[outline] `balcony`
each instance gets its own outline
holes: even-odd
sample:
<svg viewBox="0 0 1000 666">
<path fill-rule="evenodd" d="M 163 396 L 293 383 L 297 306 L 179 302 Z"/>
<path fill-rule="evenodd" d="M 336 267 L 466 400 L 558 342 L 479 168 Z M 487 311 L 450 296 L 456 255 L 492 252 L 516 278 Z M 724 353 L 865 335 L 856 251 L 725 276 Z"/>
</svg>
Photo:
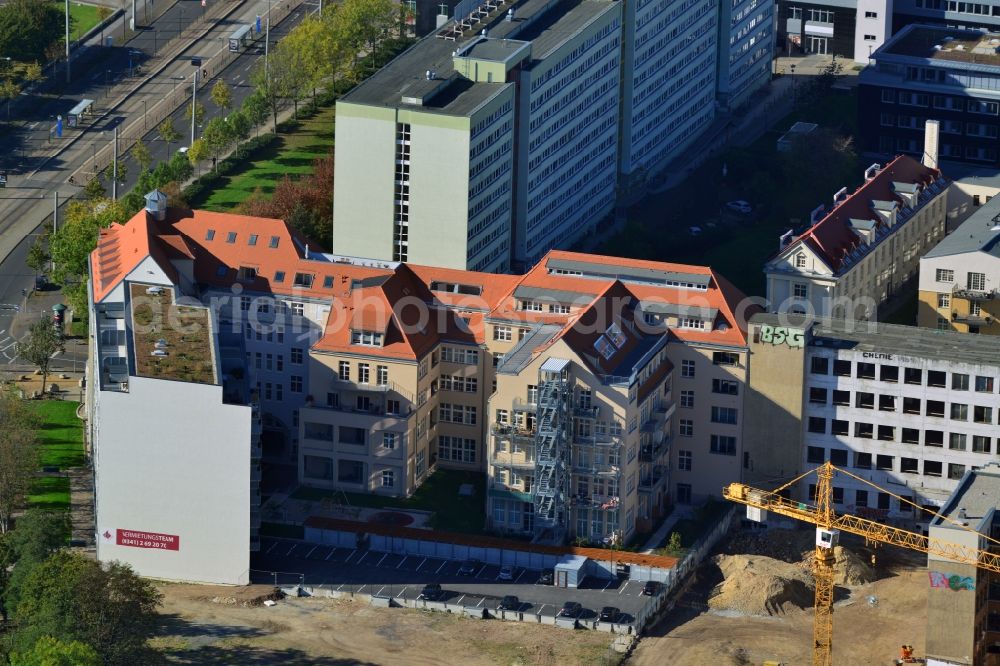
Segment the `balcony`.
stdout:
<svg viewBox="0 0 1000 666">
<path fill-rule="evenodd" d="M 599 406 L 578 406 L 574 408 L 574 415 L 581 418 L 596 419 L 599 413 Z"/>
<path fill-rule="evenodd" d="M 640 480 L 639 485 L 639 491 L 649 493 L 660 488 L 666 478 L 666 474 L 661 466 L 656 466 L 652 473 L 645 473 Z"/>
<path fill-rule="evenodd" d="M 384 394 L 393 393 L 397 394 L 410 403 L 414 402 L 414 395 L 393 382 L 388 382 L 384 384 L 356 382 L 348 379 L 344 379 L 334 376 L 330 381 L 330 389 L 335 391 L 344 390 L 348 390 L 367 393 L 379 393 Z"/>
<path fill-rule="evenodd" d="M 511 437 L 517 440 L 528 441 L 533 441 L 536 434 L 536 430 L 517 426 L 516 425 L 495 423 L 490 425 L 492 434 L 502 437 Z"/>
<path fill-rule="evenodd" d="M 955 285 L 952 291 L 953 297 L 974 301 L 980 301 L 1000 298 L 1000 290 L 974 290 Z"/>
<path fill-rule="evenodd" d="M 490 460 L 490 464 L 498 467 L 513 468 L 534 469 L 536 463 L 534 459 L 526 455 L 520 456 L 513 456 L 509 454 L 494 454 Z"/>
<path fill-rule="evenodd" d="M 595 433 L 590 435 L 576 435 L 573 439 L 574 443 L 589 446 L 618 446 L 622 443 L 619 435 L 613 435 L 606 433 Z"/>
<path fill-rule="evenodd" d="M 537 409 L 537 402 L 530 402 L 521 398 L 515 398 L 512 403 L 512 407 L 513 411 L 530 412 L 535 412 Z"/>
<path fill-rule="evenodd" d="M 594 494 L 576 494 L 570 498 L 573 505 L 578 507 L 585 508 L 589 507 L 602 510 L 614 510 L 619 508 L 619 497 L 615 496 Z"/>
<path fill-rule="evenodd" d="M 993 322 L 993 318 L 991 315 L 985 314 L 976 315 L 952 313 L 952 322 L 963 323 L 973 326 L 985 326 L 989 325 Z"/>
</svg>

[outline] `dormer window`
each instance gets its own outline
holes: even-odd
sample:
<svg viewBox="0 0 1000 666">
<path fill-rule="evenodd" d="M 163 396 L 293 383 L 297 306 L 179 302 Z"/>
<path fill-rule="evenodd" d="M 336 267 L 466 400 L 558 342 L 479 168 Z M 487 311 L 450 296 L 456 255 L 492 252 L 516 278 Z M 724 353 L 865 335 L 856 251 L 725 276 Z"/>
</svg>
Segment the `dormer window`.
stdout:
<svg viewBox="0 0 1000 666">
<path fill-rule="evenodd" d="M 280 236 L 271 236 L 270 239 L 269 244 L 269 248 L 274 249 L 278 248 L 280 238 L 278 237 Z"/>
<path fill-rule="evenodd" d="M 621 348 L 627 339 L 624 333 L 616 323 L 611 323 L 605 334 L 608 339 L 613 343 L 616 348 Z"/>
<path fill-rule="evenodd" d="M 803 253 L 796 254 L 794 259 L 796 268 L 806 268 L 806 255 Z"/>
<path fill-rule="evenodd" d="M 258 239 L 258 235 L 256 234 L 251 234 L 248 239 L 248 245 L 251 246 L 255 246 L 257 243 Z"/>
<path fill-rule="evenodd" d="M 234 244 L 236 241 L 237 237 L 237 233 L 235 232 L 228 232 L 227 235 L 226 242 L 229 244 Z"/>
<path fill-rule="evenodd" d="M 542 303 L 534 301 L 519 301 L 519 309 L 526 311 L 536 311 L 540 312 L 543 311 L 543 307 Z"/>
<path fill-rule="evenodd" d="M 378 332 L 358 330 L 351 330 L 351 344 L 369 346 L 382 346 L 383 334 Z"/>
<path fill-rule="evenodd" d="M 294 282 L 294 286 L 299 287 L 309 288 L 312 286 L 314 277 L 312 274 L 304 273 L 295 273 Z"/>
<path fill-rule="evenodd" d="M 602 334 L 594 343 L 594 347 L 603 357 L 606 360 L 611 358 L 617 350 L 615 346 Z"/>
<path fill-rule="evenodd" d="M 257 276 L 257 272 L 256 268 L 250 267 L 240 266 L 238 272 L 237 279 L 241 281 L 251 281 L 255 280 Z"/>
<path fill-rule="evenodd" d="M 214 238 L 216 233 L 214 229 L 209 229 L 206 231 L 206 235 L 205 240 L 208 241 L 212 241 Z"/>
</svg>

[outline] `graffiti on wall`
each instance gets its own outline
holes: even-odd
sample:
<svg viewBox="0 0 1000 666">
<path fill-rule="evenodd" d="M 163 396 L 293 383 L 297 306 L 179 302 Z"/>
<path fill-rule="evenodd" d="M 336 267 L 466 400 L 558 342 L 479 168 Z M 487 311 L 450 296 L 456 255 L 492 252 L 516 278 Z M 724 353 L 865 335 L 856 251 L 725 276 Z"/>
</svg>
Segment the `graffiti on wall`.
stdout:
<svg viewBox="0 0 1000 666">
<path fill-rule="evenodd" d="M 930 584 L 932 588 L 950 589 L 954 591 L 966 590 L 975 591 L 975 580 L 971 577 L 933 571 L 928 572 Z"/>
</svg>

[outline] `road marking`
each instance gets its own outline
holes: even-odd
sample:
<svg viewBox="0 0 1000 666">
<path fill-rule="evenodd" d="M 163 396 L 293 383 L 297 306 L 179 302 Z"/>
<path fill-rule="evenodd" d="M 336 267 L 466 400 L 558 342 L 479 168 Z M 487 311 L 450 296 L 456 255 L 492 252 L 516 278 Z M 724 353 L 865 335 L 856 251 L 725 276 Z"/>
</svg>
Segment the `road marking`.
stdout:
<svg viewBox="0 0 1000 666">
<path fill-rule="evenodd" d="M 305 558 L 308 559 L 312 554 L 318 547 L 318 546 L 319 545 L 315 546 L 306 554 Z"/>
<path fill-rule="evenodd" d="M 463 599 L 464 599 L 466 595 L 464 594 L 456 601 L 456 605 L 460 604 L 462 600 Z"/>
<path fill-rule="evenodd" d="M 385 560 L 389 553 L 385 553 L 379 560 L 376 564 L 375 566 L 380 566 L 383 561 Z"/>
<path fill-rule="evenodd" d="M 274 549 L 278 544 L 280 542 L 275 541 L 265 552 L 265 555 L 270 553 L 270 551 Z"/>
<path fill-rule="evenodd" d="M 408 587 L 409 586 L 404 586 L 397 596 L 401 598 L 405 598 L 404 595 L 405 591 Z"/>
<path fill-rule="evenodd" d="M 623 594 L 627 588 L 628 586 L 628 581 L 626 581 L 626 582 L 619 591 L 619 595 Z"/>
<path fill-rule="evenodd" d="M 485 597 L 480 600 L 480 601 L 477 605 L 477 607 L 481 606 L 484 602 L 485 601 Z"/>
<path fill-rule="evenodd" d="M 351 562 L 350 561 L 351 557 L 358 551 L 356 550 L 352 550 L 350 554 L 345 558 L 345 563 Z"/>
<path fill-rule="evenodd" d="M 394 568 L 399 569 L 406 560 L 407 558 L 408 560 L 408 556 L 404 556 L 403 560 Z"/>
<path fill-rule="evenodd" d="M 334 550 L 333 548 L 327 556 L 326 555 L 325 561 L 328 561 L 336 551 L 337 550 L 335 547 Z"/>
<path fill-rule="evenodd" d="M 356 560 L 355 560 L 354 564 L 358 564 L 372 551 L 366 551 Z"/>
<path fill-rule="evenodd" d="M 381 596 L 382 591 L 385 589 L 385 586 L 382 586 L 374 596 Z"/>
<path fill-rule="evenodd" d="M 424 558 L 414 571 L 419 571 L 420 568 L 427 562 L 427 558 Z"/>
<path fill-rule="evenodd" d="M 294 549 L 295 549 L 298 544 L 292 544 L 292 545 L 286 554 L 286 556 L 292 555 L 291 554 Z"/>
<path fill-rule="evenodd" d="M 481 574 L 485 572 L 488 567 L 488 565 L 484 565 L 474 577 L 478 579 L 481 578 Z"/>
<path fill-rule="evenodd" d="M 520 573 L 514 580 L 515 583 L 517 583 L 527 570 L 526 569 L 522 569 Z"/>
<path fill-rule="evenodd" d="M 604 588 L 604 590 L 607 590 L 611 585 L 614 581 L 616 579 L 609 579 L 607 583 Z"/>
<path fill-rule="evenodd" d="M 440 573 L 443 568 L 448 564 L 448 561 L 446 559 L 442 564 L 435 572 L 435 574 Z"/>
</svg>

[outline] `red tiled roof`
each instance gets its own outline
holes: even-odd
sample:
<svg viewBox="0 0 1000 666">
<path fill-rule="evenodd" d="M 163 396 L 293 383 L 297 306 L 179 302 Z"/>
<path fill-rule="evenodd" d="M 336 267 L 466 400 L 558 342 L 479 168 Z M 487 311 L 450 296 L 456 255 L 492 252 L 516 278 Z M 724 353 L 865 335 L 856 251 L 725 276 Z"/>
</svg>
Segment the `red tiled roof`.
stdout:
<svg viewBox="0 0 1000 666">
<path fill-rule="evenodd" d="M 851 228 L 850 219 L 881 221 L 872 210 L 872 201 L 903 201 L 894 191 L 893 182 L 916 183 L 923 188 L 941 175 L 940 170 L 925 166 L 908 155 L 900 155 L 855 191 L 780 252 L 777 256 L 786 255 L 805 242 L 834 272 L 839 271 L 846 256 L 862 242 L 858 235 Z"/>
</svg>

